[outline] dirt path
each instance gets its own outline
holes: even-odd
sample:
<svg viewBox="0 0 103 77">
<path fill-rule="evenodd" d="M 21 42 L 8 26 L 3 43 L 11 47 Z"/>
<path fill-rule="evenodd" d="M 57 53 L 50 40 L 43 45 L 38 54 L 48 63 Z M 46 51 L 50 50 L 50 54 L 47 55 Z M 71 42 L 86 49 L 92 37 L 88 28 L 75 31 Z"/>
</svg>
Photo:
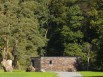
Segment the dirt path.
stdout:
<svg viewBox="0 0 103 77">
<path fill-rule="evenodd" d="M 82 77 L 82 75 L 80 73 L 76 72 L 56 72 L 58 75 L 58 77 Z"/>
</svg>

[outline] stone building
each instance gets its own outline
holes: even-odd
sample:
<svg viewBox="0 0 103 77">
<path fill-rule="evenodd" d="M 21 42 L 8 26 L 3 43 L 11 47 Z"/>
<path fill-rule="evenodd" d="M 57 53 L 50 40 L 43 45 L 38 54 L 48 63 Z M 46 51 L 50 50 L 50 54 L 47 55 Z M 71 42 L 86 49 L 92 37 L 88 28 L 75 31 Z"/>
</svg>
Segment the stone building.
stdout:
<svg viewBox="0 0 103 77">
<path fill-rule="evenodd" d="M 76 57 L 31 57 L 31 60 L 32 66 L 36 68 L 36 71 L 42 71 L 40 70 L 51 71 L 76 71 L 77 69 L 78 63 L 78 59 L 80 58 Z"/>
</svg>

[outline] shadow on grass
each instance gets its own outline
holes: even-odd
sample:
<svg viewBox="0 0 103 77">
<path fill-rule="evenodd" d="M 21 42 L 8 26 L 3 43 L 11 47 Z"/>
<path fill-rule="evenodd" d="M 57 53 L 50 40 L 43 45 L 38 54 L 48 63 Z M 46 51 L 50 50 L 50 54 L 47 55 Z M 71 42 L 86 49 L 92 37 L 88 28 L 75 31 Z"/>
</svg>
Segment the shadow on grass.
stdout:
<svg viewBox="0 0 103 77">
<path fill-rule="evenodd" d="M 85 77 L 103 77 L 103 76 L 82 76 Z"/>
<path fill-rule="evenodd" d="M 81 76 L 84 77 L 103 77 L 103 76 Z M 82 77 L 80 76 L 74 76 L 77 77 Z"/>
<path fill-rule="evenodd" d="M 103 76 L 81 76 L 84 77 L 103 77 Z M 82 77 L 80 76 L 74 76 L 77 77 Z"/>
</svg>

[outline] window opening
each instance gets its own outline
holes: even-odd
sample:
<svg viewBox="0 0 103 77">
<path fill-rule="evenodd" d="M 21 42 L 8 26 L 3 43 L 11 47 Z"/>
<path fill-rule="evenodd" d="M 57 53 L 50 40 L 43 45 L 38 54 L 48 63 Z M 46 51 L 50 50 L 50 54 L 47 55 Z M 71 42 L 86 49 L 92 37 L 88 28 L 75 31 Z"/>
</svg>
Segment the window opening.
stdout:
<svg viewBox="0 0 103 77">
<path fill-rule="evenodd" d="M 52 64 L 52 60 L 51 61 L 50 59 L 49 64 Z"/>
</svg>

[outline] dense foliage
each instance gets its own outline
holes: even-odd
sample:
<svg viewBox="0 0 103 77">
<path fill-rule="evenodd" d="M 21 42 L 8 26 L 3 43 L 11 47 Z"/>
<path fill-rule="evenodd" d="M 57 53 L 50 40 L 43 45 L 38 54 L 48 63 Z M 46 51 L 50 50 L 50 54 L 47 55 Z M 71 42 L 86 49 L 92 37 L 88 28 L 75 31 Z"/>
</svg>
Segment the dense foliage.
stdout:
<svg viewBox="0 0 103 77">
<path fill-rule="evenodd" d="M 16 68 L 20 66 L 24 67 L 29 64 L 30 60 L 30 57 L 45 56 L 78 56 L 82 58 L 83 62 L 83 66 L 87 65 L 88 67 L 87 69 L 90 69 L 89 67 L 93 67 L 91 69 L 101 70 L 103 70 L 103 19 L 103 0 L 0 0 L 0 59 L 4 58 L 7 59 L 17 60 L 16 63 Z"/>
</svg>

